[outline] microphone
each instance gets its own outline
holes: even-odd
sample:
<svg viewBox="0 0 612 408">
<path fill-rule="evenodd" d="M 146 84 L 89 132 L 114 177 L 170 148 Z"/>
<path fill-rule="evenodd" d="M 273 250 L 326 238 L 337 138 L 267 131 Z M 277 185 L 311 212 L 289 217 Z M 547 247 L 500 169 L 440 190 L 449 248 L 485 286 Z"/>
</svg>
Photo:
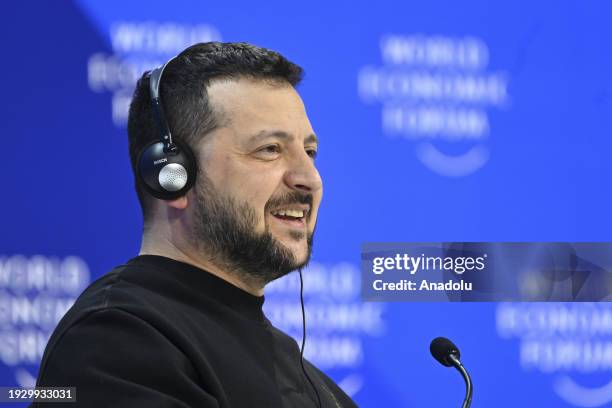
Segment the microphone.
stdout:
<svg viewBox="0 0 612 408">
<path fill-rule="evenodd" d="M 449 367 L 453 366 L 460 372 L 466 384 L 466 396 L 463 402 L 462 408 L 469 408 L 471 404 L 473 388 L 471 379 L 468 373 L 460 361 L 460 353 L 456 345 L 448 339 L 443 337 L 437 337 L 430 343 L 430 351 L 433 357 L 444 366 Z"/>
</svg>

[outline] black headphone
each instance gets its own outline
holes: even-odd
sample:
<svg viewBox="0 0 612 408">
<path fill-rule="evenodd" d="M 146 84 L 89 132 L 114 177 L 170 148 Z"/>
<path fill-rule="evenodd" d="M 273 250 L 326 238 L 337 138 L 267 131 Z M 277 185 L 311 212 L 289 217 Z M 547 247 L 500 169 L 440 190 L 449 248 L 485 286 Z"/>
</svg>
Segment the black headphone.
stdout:
<svg viewBox="0 0 612 408">
<path fill-rule="evenodd" d="M 137 170 L 139 178 L 146 190 L 155 197 L 162 200 L 172 200 L 185 195 L 194 184 L 197 172 L 195 157 L 189 146 L 172 137 L 164 112 L 160 94 L 160 85 L 164 69 L 175 57 L 168 61 L 162 66 L 155 69 L 148 74 L 149 78 L 150 92 L 153 116 L 160 133 L 160 140 L 156 140 L 144 147 L 139 155 Z"/>
</svg>

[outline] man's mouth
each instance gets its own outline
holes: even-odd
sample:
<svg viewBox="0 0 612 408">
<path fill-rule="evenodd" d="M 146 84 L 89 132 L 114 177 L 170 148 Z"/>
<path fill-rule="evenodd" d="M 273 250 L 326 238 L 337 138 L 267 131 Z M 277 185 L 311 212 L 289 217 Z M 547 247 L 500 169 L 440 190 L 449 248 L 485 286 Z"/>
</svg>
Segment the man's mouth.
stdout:
<svg viewBox="0 0 612 408">
<path fill-rule="evenodd" d="M 310 207 L 306 205 L 296 205 L 294 206 L 290 206 L 284 207 L 271 211 L 271 215 L 282 222 L 288 226 L 302 228 L 305 226 L 306 220 L 310 210 Z"/>
</svg>

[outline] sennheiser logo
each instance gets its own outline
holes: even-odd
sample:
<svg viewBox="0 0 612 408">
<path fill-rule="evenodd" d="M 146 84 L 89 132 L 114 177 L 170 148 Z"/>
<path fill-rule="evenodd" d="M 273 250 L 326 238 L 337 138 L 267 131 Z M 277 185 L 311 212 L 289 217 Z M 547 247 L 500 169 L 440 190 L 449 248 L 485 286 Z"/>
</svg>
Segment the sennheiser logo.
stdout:
<svg viewBox="0 0 612 408">
<path fill-rule="evenodd" d="M 159 159 L 154 161 L 154 165 L 156 165 L 167 162 L 168 161 L 167 158 L 161 158 L 163 159 Z"/>
</svg>

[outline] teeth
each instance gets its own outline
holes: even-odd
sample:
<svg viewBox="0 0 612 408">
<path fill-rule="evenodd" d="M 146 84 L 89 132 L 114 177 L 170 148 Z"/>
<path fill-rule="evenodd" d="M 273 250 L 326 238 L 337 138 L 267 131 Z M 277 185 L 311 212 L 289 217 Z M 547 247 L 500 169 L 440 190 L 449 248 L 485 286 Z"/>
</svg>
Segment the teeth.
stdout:
<svg viewBox="0 0 612 408">
<path fill-rule="evenodd" d="M 297 218 L 301 218 L 305 215 L 303 210 L 278 210 L 276 211 L 272 211 L 272 214 L 275 215 L 288 216 Z"/>
</svg>

